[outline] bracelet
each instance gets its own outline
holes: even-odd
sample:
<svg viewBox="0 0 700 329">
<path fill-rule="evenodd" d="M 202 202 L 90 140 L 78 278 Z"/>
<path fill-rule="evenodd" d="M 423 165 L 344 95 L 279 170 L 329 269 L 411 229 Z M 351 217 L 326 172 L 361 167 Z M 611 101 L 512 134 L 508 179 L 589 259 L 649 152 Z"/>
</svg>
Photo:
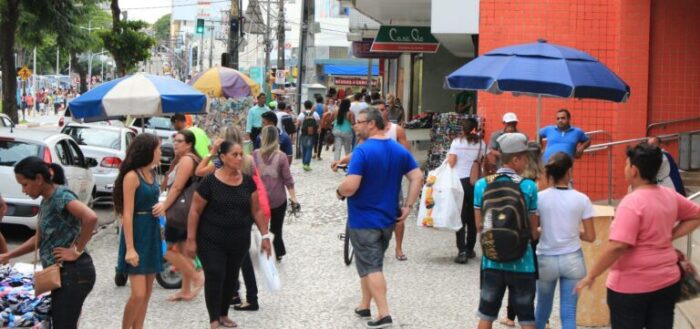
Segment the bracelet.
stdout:
<svg viewBox="0 0 700 329">
<path fill-rule="evenodd" d="M 79 256 L 83 254 L 84 252 L 84 250 L 79 250 L 77 246 L 74 246 L 74 250 Z"/>
<path fill-rule="evenodd" d="M 266 234 L 262 235 L 262 239 L 264 240 L 265 239 L 269 240 L 271 239 L 271 235 L 269 232 Z"/>
</svg>

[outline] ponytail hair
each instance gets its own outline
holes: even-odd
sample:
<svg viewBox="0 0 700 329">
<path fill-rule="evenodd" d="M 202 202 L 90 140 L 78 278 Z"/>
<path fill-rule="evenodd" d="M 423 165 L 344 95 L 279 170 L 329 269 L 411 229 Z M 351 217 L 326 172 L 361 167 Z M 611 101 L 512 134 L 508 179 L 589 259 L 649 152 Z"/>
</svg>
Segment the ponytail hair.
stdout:
<svg viewBox="0 0 700 329">
<path fill-rule="evenodd" d="M 62 167 L 55 163 L 47 163 L 43 160 L 35 156 L 31 156 L 23 159 L 16 164 L 14 168 L 14 173 L 21 175 L 28 179 L 33 180 L 38 176 L 41 176 L 45 182 L 61 185 L 65 185 L 66 181 L 64 171 Z"/>
</svg>

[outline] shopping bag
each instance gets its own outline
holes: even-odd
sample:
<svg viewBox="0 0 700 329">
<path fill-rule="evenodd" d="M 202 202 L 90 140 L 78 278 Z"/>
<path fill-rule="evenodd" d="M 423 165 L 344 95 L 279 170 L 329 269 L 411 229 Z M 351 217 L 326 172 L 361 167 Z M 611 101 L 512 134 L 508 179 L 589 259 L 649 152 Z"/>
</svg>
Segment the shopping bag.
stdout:
<svg viewBox="0 0 700 329">
<path fill-rule="evenodd" d="M 273 248 L 269 259 L 266 253 L 262 250 L 260 248 L 262 237 L 258 230 L 252 230 L 251 235 L 251 241 L 250 256 L 256 272 L 261 273 L 265 279 L 265 284 L 269 292 L 275 292 L 281 290 L 281 284 L 278 272 L 275 263 L 275 259 L 276 259 Z"/>
<path fill-rule="evenodd" d="M 451 167 L 445 161 L 437 168 L 429 173 L 422 191 L 417 220 L 418 227 L 428 227 L 445 230 L 456 231 L 462 228 L 461 213 L 464 193 L 458 176 L 455 169 Z"/>
</svg>

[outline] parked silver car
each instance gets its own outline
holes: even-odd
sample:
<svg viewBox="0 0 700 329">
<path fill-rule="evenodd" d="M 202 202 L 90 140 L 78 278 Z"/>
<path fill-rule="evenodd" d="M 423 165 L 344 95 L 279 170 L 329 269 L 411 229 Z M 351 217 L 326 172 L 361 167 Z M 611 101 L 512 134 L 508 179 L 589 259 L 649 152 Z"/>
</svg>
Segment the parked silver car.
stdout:
<svg viewBox="0 0 700 329">
<path fill-rule="evenodd" d="M 166 117 L 150 117 L 146 118 L 136 118 L 130 127 L 136 130 L 138 134 L 144 132 L 157 135 L 161 141 L 161 168 L 163 172 L 167 172 L 171 163 L 174 159 L 173 137 L 176 133 L 171 123 L 170 118 Z"/>
<path fill-rule="evenodd" d="M 94 199 L 94 203 L 111 203 L 114 184 L 119 172 L 119 168 L 125 157 L 127 148 L 136 136 L 136 134 L 131 128 L 109 126 L 100 124 L 89 124 L 69 123 L 62 129 L 62 133 L 71 136 L 78 144 L 80 148 L 86 156 L 93 158 L 97 161 L 98 165 L 91 168 L 96 184 Z"/>
</svg>

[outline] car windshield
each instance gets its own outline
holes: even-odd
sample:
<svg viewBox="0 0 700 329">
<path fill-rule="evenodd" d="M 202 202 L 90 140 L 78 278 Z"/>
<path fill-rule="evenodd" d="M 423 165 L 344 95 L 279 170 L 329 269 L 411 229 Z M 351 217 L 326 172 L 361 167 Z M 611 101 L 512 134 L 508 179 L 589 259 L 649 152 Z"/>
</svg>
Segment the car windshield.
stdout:
<svg viewBox="0 0 700 329">
<path fill-rule="evenodd" d="M 0 140 L 0 166 L 13 166 L 19 161 L 27 157 L 32 156 L 39 156 L 40 146 L 36 144 L 26 143 L 27 142 L 12 141 Z"/>
<path fill-rule="evenodd" d="M 149 128 L 161 130 L 171 130 L 173 129 L 169 118 L 161 117 L 153 117 L 148 120 L 147 124 L 147 128 Z"/>
<path fill-rule="evenodd" d="M 100 129 L 96 129 L 84 127 L 72 127 L 70 130 L 70 134 L 76 141 L 80 145 L 108 148 L 112 149 L 119 150 L 121 145 L 120 140 L 120 134 L 115 131 Z"/>
</svg>

